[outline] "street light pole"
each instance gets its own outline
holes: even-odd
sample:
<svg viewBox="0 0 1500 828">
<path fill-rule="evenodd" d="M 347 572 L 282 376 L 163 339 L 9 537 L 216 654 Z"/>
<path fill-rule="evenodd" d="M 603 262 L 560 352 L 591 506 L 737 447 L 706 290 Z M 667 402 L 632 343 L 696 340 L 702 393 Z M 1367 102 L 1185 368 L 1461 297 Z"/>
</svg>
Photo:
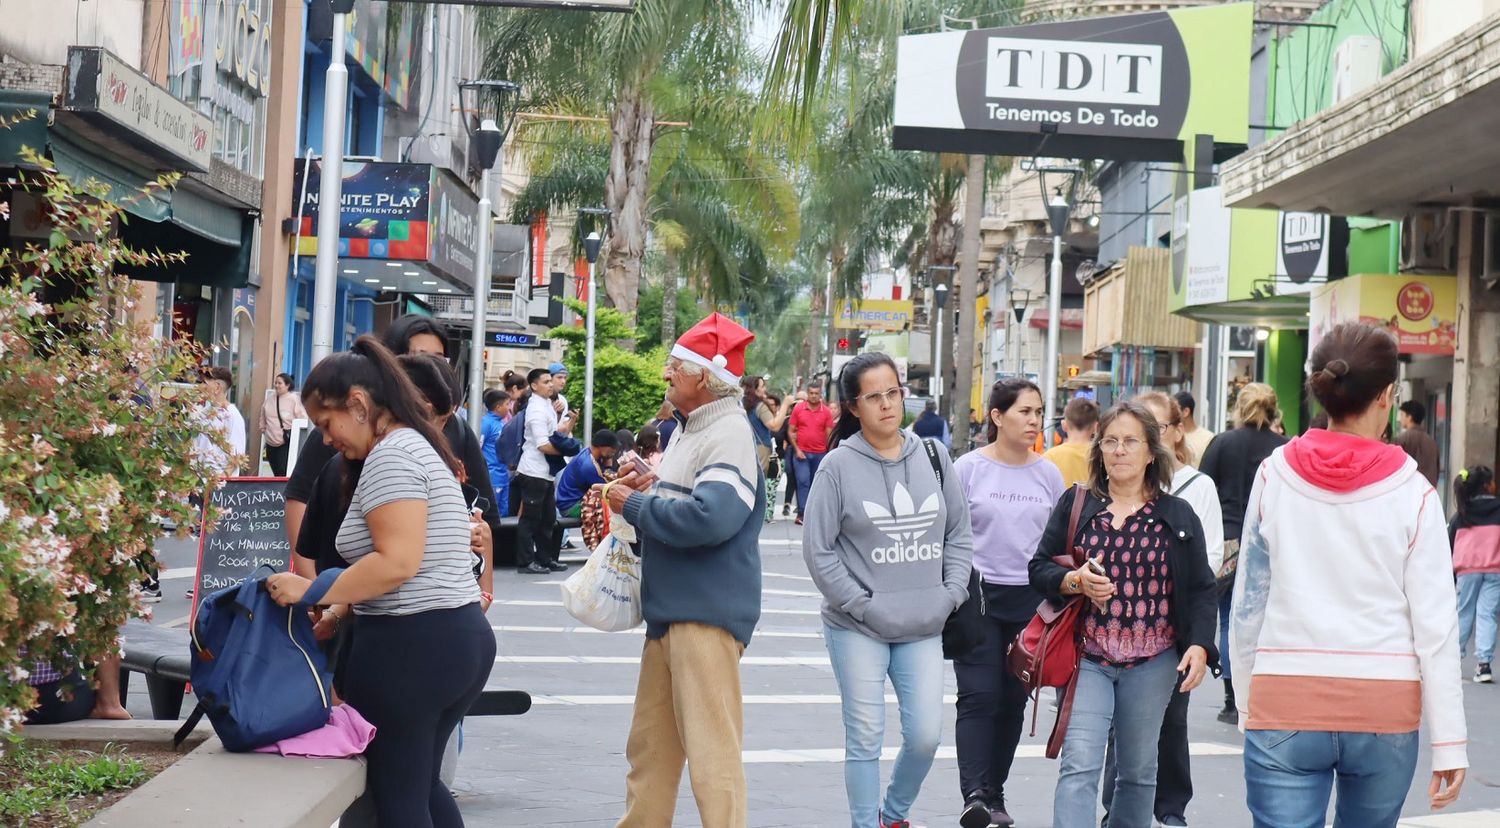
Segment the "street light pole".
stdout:
<svg viewBox="0 0 1500 828">
<path fill-rule="evenodd" d="M 507 114 L 506 105 L 508 97 L 518 107 L 520 87 L 513 82 L 480 80 L 459 82 L 460 101 L 470 139 L 470 151 L 479 170 L 479 196 L 476 219 L 478 233 L 473 286 L 473 308 L 468 385 L 468 425 L 477 434 L 481 433 L 485 410 L 483 400 L 485 389 L 484 357 L 487 343 L 488 305 L 491 289 L 493 216 L 489 182 L 490 173 L 498 158 L 510 125 L 514 120 L 514 108 Z"/>
<path fill-rule="evenodd" d="M 345 60 L 347 16 L 352 10 L 354 0 L 332 0 L 332 35 L 330 39 L 330 62 L 325 74 L 322 150 L 313 312 L 311 361 L 313 365 L 332 353 L 341 213 L 342 176 L 348 75 Z"/>
<path fill-rule="evenodd" d="M 493 221 L 489 185 L 489 168 L 484 166 L 480 173 L 479 185 L 481 191 L 477 209 L 478 233 L 474 282 L 474 305 L 469 372 L 469 426 L 476 434 L 481 433 L 484 414 L 483 398 L 485 387 L 484 355 L 486 346 L 488 315 L 488 299 L 491 288 L 491 254 Z M 486 126 L 495 127 L 494 121 L 487 121 Z"/>
<path fill-rule="evenodd" d="M 1045 434 L 1049 427 L 1056 433 L 1056 402 L 1057 398 L 1062 277 L 1062 248 L 1063 236 L 1067 229 L 1070 207 L 1066 199 L 1058 192 L 1046 206 L 1053 231 L 1053 250 L 1048 289 L 1048 307 L 1049 313 L 1046 342 L 1045 359 L 1042 375 L 1043 382 L 1045 417 L 1043 429 L 1045 446 Z"/>
<path fill-rule="evenodd" d="M 596 229 L 589 233 L 584 242 L 585 253 L 588 261 L 588 278 L 586 332 L 584 422 L 583 436 L 587 440 L 592 440 L 594 402 L 596 330 L 596 276 L 597 262 L 602 240 Z"/>
<path fill-rule="evenodd" d="M 932 347 L 934 358 L 933 401 L 941 412 L 941 397 L 944 390 L 943 386 L 944 380 L 942 366 L 942 350 L 941 339 L 942 325 L 949 288 L 946 284 L 938 283 L 934 285 L 934 304 L 938 312 L 933 337 L 934 341 Z"/>
</svg>

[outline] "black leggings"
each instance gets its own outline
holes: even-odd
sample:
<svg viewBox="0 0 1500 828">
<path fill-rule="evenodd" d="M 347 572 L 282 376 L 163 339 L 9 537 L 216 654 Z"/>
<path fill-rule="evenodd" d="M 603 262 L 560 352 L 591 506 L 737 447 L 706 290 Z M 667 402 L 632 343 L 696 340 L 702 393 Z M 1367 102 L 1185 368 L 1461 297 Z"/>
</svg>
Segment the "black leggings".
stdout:
<svg viewBox="0 0 1500 828">
<path fill-rule="evenodd" d="M 1003 795 L 1023 728 L 1028 695 L 1025 687 L 1006 667 L 1006 653 L 1011 643 L 1026 626 L 1027 621 L 1003 621 L 993 615 L 986 617 L 985 641 L 965 658 L 953 660 L 957 684 L 957 715 L 955 734 L 961 791 L 965 800 L 978 795 L 988 800 Z M 991 589 L 986 589 L 986 599 L 991 600 Z M 992 613 L 997 604 L 991 603 Z"/>
<path fill-rule="evenodd" d="M 367 788 L 374 800 L 379 825 L 385 828 L 451 828 L 464 824 L 453 796 L 439 778 L 441 759 L 451 733 L 483 689 L 494 661 L 497 642 L 477 603 L 455 609 L 437 610 L 402 616 L 361 616 L 349 656 L 345 700 L 378 729 L 367 751 Z"/>
</svg>

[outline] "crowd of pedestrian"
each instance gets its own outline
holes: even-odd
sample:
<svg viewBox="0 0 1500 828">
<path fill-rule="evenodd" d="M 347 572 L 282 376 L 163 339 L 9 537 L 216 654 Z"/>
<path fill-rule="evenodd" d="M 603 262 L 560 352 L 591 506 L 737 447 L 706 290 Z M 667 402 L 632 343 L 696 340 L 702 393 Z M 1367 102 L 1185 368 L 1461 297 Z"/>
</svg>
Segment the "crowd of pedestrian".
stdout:
<svg viewBox="0 0 1500 828">
<path fill-rule="evenodd" d="M 1042 454 L 1044 392 L 1025 378 L 997 381 L 984 404 L 982 446 L 951 461 L 947 426 L 931 404 L 907 427 L 906 391 L 890 357 L 864 353 L 846 364 L 832 404 L 818 382 L 781 397 L 744 369 L 752 334 L 716 313 L 680 337 L 665 368 L 667 398 L 655 419 L 632 430 L 598 429 L 581 445 L 561 363 L 509 375 L 486 396 L 478 436 L 457 417 L 464 395 L 441 324 L 413 315 L 319 363 L 298 392 L 293 376 L 280 374 L 259 415 L 272 471 L 290 470 L 285 521 L 295 567 L 267 581 L 275 600 L 294 604 L 319 572 L 343 569 L 314 616 L 334 662 L 336 694 L 377 727 L 368 751 L 369 799 L 377 824 L 463 824 L 439 770 L 494 661 L 495 639 L 487 621 L 502 514 L 517 515 L 513 562 L 523 574 L 561 572 L 562 519 L 582 517 L 590 500 L 637 528 L 646 637 L 630 733 L 623 826 L 671 825 L 684 764 L 705 826 L 744 826 L 749 802 L 741 759 L 744 732 L 739 663 L 760 618 L 760 535 L 786 476 L 808 569 L 822 597 L 823 635 L 840 698 L 845 736 L 844 781 L 853 828 L 904 828 L 941 741 L 944 657 L 954 661 L 961 826 L 1011 826 L 1009 781 L 1029 706 L 1045 705 L 1013 667 L 1022 631 L 1076 608 L 1078 653 L 1073 677 L 1057 690 L 1059 774 L 1051 800 L 1055 828 L 1184 826 L 1193 792 L 1186 717 L 1191 692 L 1212 676 L 1224 680 L 1223 720 L 1244 730 L 1247 803 L 1256 826 L 1321 825 L 1335 784 L 1339 825 L 1395 826 L 1415 769 L 1419 721 L 1430 727 L 1433 808 L 1456 800 L 1468 767 L 1458 661 L 1474 645 L 1477 682 L 1491 682 L 1500 600 L 1500 502 L 1492 469 L 1477 465 L 1454 474 L 1454 517 L 1447 523 L 1430 479 L 1423 407 L 1401 404 L 1401 433 L 1382 439 L 1396 406 L 1397 346 L 1380 329 L 1351 323 L 1334 327 L 1312 353 L 1307 388 L 1328 421 L 1288 441 L 1274 390 L 1254 382 L 1238 390 L 1233 428 L 1217 436 L 1197 423 L 1192 394 L 1143 393 L 1106 407 L 1079 396 L 1065 407 L 1066 437 Z M 228 397 L 229 371 L 210 368 L 203 422 L 242 454 L 244 424 Z M 886 681 L 895 691 L 902 745 L 882 787 Z M 960 647 L 944 639 L 959 609 L 980 601 L 977 638 Z M 206 438 L 194 450 L 229 476 L 237 457 Z M 291 459 L 292 421 L 306 417 L 316 426 Z"/>
</svg>

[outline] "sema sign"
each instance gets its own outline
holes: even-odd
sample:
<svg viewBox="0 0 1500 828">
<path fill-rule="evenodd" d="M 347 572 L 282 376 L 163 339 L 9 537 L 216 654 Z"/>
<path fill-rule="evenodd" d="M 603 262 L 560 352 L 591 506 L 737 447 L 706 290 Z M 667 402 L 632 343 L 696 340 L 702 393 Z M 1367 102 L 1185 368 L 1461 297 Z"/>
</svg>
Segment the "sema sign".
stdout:
<svg viewBox="0 0 1500 828">
<path fill-rule="evenodd" d="M 1212 135 L 1218 144 L 1246 143 L 1253 3 L 1010 27 L 905 36 L 899 39 L 894 144 L 899 149 L 1038 155 L 1115 159 L 1180 160 L 1183 142 L 1199 134 Z"/>
</svg>

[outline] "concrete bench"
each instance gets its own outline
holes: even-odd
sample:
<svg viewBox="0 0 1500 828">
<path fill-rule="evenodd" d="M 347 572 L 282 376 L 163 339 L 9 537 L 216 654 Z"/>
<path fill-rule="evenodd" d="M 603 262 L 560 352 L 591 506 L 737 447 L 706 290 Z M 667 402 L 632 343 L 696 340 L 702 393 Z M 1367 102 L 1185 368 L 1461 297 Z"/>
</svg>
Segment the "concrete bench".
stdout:
<svg viewBox="0 0 1500 828">
<path fill-rule="evenodd" d="M 157 720 L 177 720 L 180 716 L 189 673 L 190 659 L 189 654 L 190 636 L 186 629 L 172 629 L 152 626 L 143 622 L 131 621 L 125 625 L 124 650 L 120 671 L 121 704 L 126 703 L 130 671 L 145 674 L 153 718 Z M 528 712 L 531 706 L 531 696 L 523 690 L 485 690 L 467 715 L 473 716 L 520 715 Z"/>
<path fill-rule="evenodd" d="M 110 808 L 85 824 L 85 828 L 170 828 L 176 826 L 254 826 L 258 828 L 329 828 L 365 790 L 367 768 L 361 759 L 313 759 L 264 754 L 226 752 L 218 739 L 210 739 Z"/>
<path fill-rule="evenodd" d="M 186 629 L 172 629 L 154 626 L 140 621 L 129 621 L 125 626 L 123 634 L 123 654 L 120 670 L 121 704 L 125 704 L 131 672 L 141 672 L 145 677 L 153 718 L 159 720 L 175 720 L 179 718 L 186 686 L 189 679 L 190 658 L 189 651 L 190 635 Z"/>
</svg>

